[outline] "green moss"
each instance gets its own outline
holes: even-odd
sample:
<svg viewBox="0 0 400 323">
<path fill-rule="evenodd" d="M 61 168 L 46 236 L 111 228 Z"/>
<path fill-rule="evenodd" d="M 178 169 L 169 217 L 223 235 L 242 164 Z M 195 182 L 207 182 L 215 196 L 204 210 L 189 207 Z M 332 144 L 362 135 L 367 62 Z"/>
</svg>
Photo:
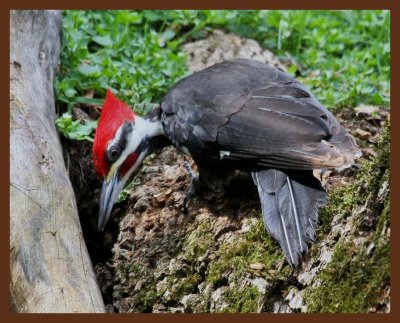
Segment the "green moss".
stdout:
<svg viewBox="0 0 400 323">
<path fill-rule="evenodd" d="M 372 162 L 365 161 L 360 164 L 360 169 L 353 184 L 342 187 L 331 192 L 329 198 L 329 203 L 325 205 L 320 214 L 320 234 L 323 235 L 329 232 L 332 218 L 335 215 L 346 217 L 351 214 L 354 209 L 365 204 L 368 198 L 376 198 L 382 183 L 389 179 L 390 169 L 390 118 L 386 123 L 380 140 L 377 147 L 378 155 Z M 381 205 L 377 204 L 372 206 L 371 212 L 375 212 Z"/>
<path fill-rule="evenodd" d="M 211 223 L 203 222 L 195 228 L 195 230 L 188 233 L 185 237 L 185 241 L 183 245 L 183 250 L 187 259 L 191 261 L 194 261 L 201 256 L 202 256 L 213 247 L 215 243 L 212 232 L 212 228 Z"/>
<path fill-rule="evenodd" d="M 382 288 L 388 284 L 390 279 L 390 244 L 385 241 L 380 241 L 369 254 L 367 249 L 370 244 L 364 246 L 361 251 L 357 248 L 353 242 L 338 244 L 335 250 L 332 261 L 328 267 L 320 274 L 318 278 L 321 282 L 319 286 L 306 292 L 305 297 L 306 303 L 310 312 L 332 312 L 355 313 L 367 312 L 369 307 L 377 305 L 377 299 L 381 294 Z"/>
<path fill-rule="evenodd" d="M 261 296 L 259 292 L 256 287 L 248 286 L 242 289 L 230 289 L 225 292 L 223 296 L 225 301 L 230 305 L 226 308 L 221 311 L 223 312 L 228 313 L 252 313 L 257 312 L 257 307 Z"/>
<path fill-rule="evenodd" d="M 193 230 L 189 230 L 188 234 L 184 238 L 182 251 L 185 259 L 189 266 L 185 270 L 181 277 L 168 276 L 168 288 L 171 293 L 170 300 L 177 303 L 185 295 L 198 292 L 198 285 L 202 282 L 202 277 L 198 270 L 198 259 L 206 254 L 211 249 L 215 246 L 215 242 L 212 229 L 212 224 L 208 222 L 200 222 L 202 223 L 197 223 Z"/>
<path fill-rule="evenodd" d="M 180 280 L 178 284 L 174 285 L 172 291 L 171 290 L 172 295 L 171 298 L 176 301 L 178 301 L 185 295 L 195 293 L 197 292 L 197 287 L 198 285 L 201 281 L 201 277 L 198 273 L 194 272 L 194 273 L 190 272 L 188 276 Z"/>
<path fill-rule="evenodd" d="M 143 291 L 142 295 L 138 295 L 139 297 L 137 298 L 142 300 L 140 305 L 144 309 L 140 312 L 149 311 L 152 309 L 152 308 L 157 299 L 157 292 L 155 287 L 154 285 L 147 289 Z"/>
<path fill-rule="evenodd" d="M 378 147 L 378 156 L 373 161 L 364 163 L 357 176 L 355 184 L 337 191 L 326 208 L 326 212 L 337 213 L 343 216 L 351 215 L 366 203 L 365 211 L 357 215 L 354 222 L 355 232 L 364 231 L 362 237 L 357 245 L 354 240 L 342 240 L 338 242 L 334 249 L 332 260 L 329 264 L 318 276 L 319 285 L 315 288 L 310 287 L 306 290 L 304 299 L 310 312 L 333 312 L 356 313 L 368 312 L 368 308 L 378 306 L 378 298 L 383 294 L 382 289 L 390 283 L 390 241 L 385 229 L 390 226 L 390 207 L 389 194 L 383 197 L 379 196 L 379 192 L 383 184 L 389 180 L 390 134 L 389 121 L 385 128 Z M 372 223 L 365 231 L 362 224 L 366 218 L 370 218 Z"/>
<path fill-rule="evenodd" d="M 135 260 L 131 263 L 119 262 L 117 267 L 115 269 L 115 281 L 119 282 L 118 287 L 114 289 L 113 296 L 114 299 L 127 299 L 126 295 L 132 295 L 129 299 L 129 312 L 151 312 L 153 306 L 157 299 L 156 284 L 154 277 L 149 273 L 148 269 L 141 267 Z M 140 289 L 136 292 L 132 293 L 135 288 L 136 283 L 145 277 L 146 279 L 144 285 L 145 287 Z"/>
<path fill-rule="evenodd" d="M 278 244 L 266 231 L 262 217 L 260 212 L 260 217 L 256 224 L 252 227 L 250 231 L 246 233 L 245 238 L 247 241 L 251 243 L 253 247 L 253 251 L 249 260 L 253 262 L 260 262 L 265 264 L 267 269 L 273 269 L 283 260 L 284 256 L 282 250 Z"/>
<path fill-rule="evenodd" d="M 249 265 L 253 263 L 261 263 L 265 265 L 265 271 L 276 269 L 277 266 L 283 258 L 283 254 L 279 247 L 265 231 L 262 220 L 259 220 L 256 225 L 253 226 L 250 231 L 246 233 L 243 237 L 232 242 L 231 241 L 221 245 L 219 249 L 215 252 L 216 257 L 210 265 L 206 275 L 206 281 L 210 283 L 217 284 L 223 280 L 226 277 L 227 273 L 233 272 L 235 277 L 238 278 L 242 277 L 243 273 L 250 270 Z"/>
</svg>

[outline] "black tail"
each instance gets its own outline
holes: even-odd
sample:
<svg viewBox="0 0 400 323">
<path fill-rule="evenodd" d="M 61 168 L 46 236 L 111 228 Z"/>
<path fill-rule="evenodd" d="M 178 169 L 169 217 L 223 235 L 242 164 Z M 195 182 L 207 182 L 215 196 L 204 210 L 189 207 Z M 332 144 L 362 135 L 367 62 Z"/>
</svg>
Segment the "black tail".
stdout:
<svg viewBox="0 0 400 323">
<path fill-rule="evenodd" d="M 326 201 L 327 194 L 323 189 L 320 182 L 313 176 L 312 171 L 307 171 L 285 172 L 273 169 L 268 169 L 252 173 L 253 179 L 258 188 L 261 203 L 264 222 L 266 229 L 273 238 L 277 240 L 283 250 L 287 260 L 292 266 L 297 266 L 302 253 L 308 250 L 307 243 L 315 240 L 316 236 L 315 230 L 317 225 L 319 210 Z"/>
</svg>

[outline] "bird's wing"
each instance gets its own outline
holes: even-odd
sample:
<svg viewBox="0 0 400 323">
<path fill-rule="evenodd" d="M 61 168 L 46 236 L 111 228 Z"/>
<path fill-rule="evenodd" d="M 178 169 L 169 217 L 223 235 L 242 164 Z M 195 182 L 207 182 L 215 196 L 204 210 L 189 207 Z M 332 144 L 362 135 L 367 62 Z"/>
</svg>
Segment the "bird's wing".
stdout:
<svg viewBox="0 0 400 323">
<path fill-rule="evenodd" d="M 181 80 L 168 92 L 161 105 L 163 112 L 162 118 L 164 129 L 171 140 L 176 146 L 184 145 L 190 147 L 192 155 L 203 156 L 207 153 L 207 158 L 219 158 L 222 152 L 223 158 L 234 160 L 246 159 L 260 165 L 270 167 L 305 169 L 316 167 L 335 167 L 351 162 L 354 141 L 343 129 L 329 111 L 322 106 L 304 86 L 284 72 L 266 64 L 249 60 L 236 60 L 218 64 Z"/>
<path fill-rule="evenodd" d="M 329 111 L 325 109 L 322 105 L 297 83 L 291 84 L 275 84 L 265 88 L 254 90 L 244 103 L 244 107 L 236 113 L 232 114 L 228 122 L 218 128 L 217 140 L 220 148 L 223 152 L 223 158 L 237 160 L 252 160 L 261 166 L 290 169 L 309 169 L 321 167 L 337 167 L 352 163 L 354 157 L 351 148 L 356 146 L 352 137 L 346 133 Z"/>
</svg>

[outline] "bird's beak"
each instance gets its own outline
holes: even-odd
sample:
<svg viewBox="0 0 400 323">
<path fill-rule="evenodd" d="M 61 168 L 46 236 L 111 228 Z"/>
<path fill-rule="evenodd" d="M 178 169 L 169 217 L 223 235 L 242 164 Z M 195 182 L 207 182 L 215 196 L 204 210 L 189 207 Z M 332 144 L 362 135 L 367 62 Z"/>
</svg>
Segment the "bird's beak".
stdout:
<svg viewBox="0 0 400 323">
<path fill-rule="evenodd" d="M 122 176 L 120 174 L 120 167 L 112 167 L 112 168 L 108 176 L 104 180 L 100 200 L 100 206 L 98 224 L 98 230 L 103 231 L 107 222 L 109 218 L 114 204 L 119 194 L 124 187 L 129 178 L 137 171 L 143 160 L 147 155 L 148 149 L 146 148 L 140 152 L 139 157 L 135 160 L 134 164 L 130 167 L 129 171 Z"/>
<path fill-rule="evenodd" d="M 118 171 L 115 171 L 113 175 L 110 180 L 106 178 L 103 183 L 103 185 L 100 200 L 100 206 L 98 224 L 98 230 L 103 231 L 107 222 L 109 218 L 114 204 L 120 192 L 123 188 L 125 181 L 120 179 L 119 176 Z"/>
</svg>

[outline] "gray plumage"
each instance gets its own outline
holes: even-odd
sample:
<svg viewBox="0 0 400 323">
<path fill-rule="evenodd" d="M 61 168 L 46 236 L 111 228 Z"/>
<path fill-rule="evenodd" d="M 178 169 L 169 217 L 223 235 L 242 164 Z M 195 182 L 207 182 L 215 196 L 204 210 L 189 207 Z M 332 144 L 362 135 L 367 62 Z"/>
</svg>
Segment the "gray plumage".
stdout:
<svg viewBox="0 0 400 323">
<path fill-rule="evenodd" d="M 201 165 L 199 180 L 208 168 L 234 168 L 250 171 L 258 188 L 264 220 L 267 230 L 280 244 L 290 264 L 297 265 L 299 255 L 307 249 L 307 242 L 314 240 L 319 208 L 323 205 L 326 195 L 319 182 L 312 174 L 311 170 L 317 168 L 333 168 L 351 165 L 360 154 L 353 137 L 344 130 L 333 116 L 310 92 L 307 88 L 286 73 L 267 64 L 251 60 L 240 59 L 220 63 L 182 79 L 167 93 L 161 105 L 161 120 L 165 133 L 175 146 L 192 155 L 197 164 Z M 203 176 L 203 184 L 207 186 L 211 176 Z"/>
</svg>

